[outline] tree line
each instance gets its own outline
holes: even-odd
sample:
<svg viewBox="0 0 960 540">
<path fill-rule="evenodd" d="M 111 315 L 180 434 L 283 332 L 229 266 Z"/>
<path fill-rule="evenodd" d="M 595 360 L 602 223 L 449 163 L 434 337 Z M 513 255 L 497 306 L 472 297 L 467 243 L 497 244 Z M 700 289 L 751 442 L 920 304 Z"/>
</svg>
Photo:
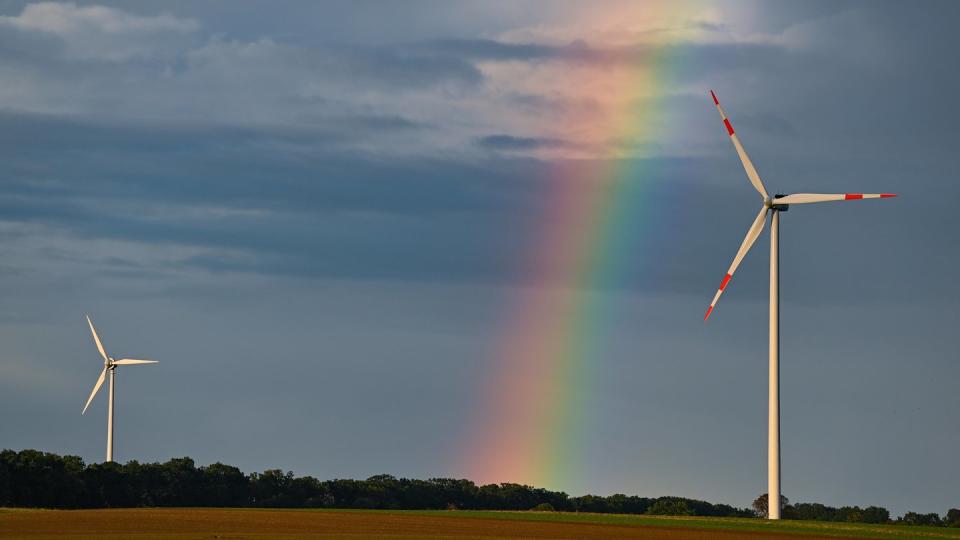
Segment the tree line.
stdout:
<svg viewBox="0 0 960 540">
<path fill-rule="evenodd" d="M 607 496 L 588 495 L 572 497 L 565 493 L 512 483 L 478 485 L 466 479 L 435 478 L 422 480 L 379 475 L 364 480 L 338 479 L 324 481 L 275 469 L 245 474 L 237 467 L 220 463 L 199 467 L 189 457 L 175 458 L 163 463 L 142 463 L 138 462 L 85 464 L 80 457 L 29 450 L 3 450 L 0 454 L 0 506 L 59 508 L 187 507 L 249 507 L 407 509 L 524 510 L 732 517 L 757 516 L 756 510 L 679 497 L 651 498 L 618 494 Z M 872 507 L 854 512 L 846 508 L 836 509 L 816 504 L 798 504 L 790 507 L 794 519 L 817 519 L 835 521 L 889 522 L 889 511 Z M 943 519 L 934 514 L 936 523 L 960 526 L 960 510 L 951 510 Z M 910 513 L 899 519 L 905 523 L 928 524 L 930 515 Z"/>
<path fill-rule="evenodd" d="M 421 480 L 379 475 L 364 480 L 338 479 L 324 481 L 275 469 L 245 474 L 238 467 L 217 463 L 198 467 L 189 457 L 175 458 L 163 463 L 142 463 L 138 462 L 85 464 L 80 457 L 59 455 L 32 450 L 5 450 L 0 453 L 0 506 L 59 508 L 154 507 L 284 507 L 406 509 L 543 510 L 615 513 L 652 513 L 715 516 L 745 516 L 751 512 L 726 505 L 673 497 L 649 498 L 623 495 L 570 497 L 566 493 L 509 483 L 478 486 L 469 480 L 442 478 Z"/>
<path fill-rule="evenodd" d="M 926 513 L 908 512 L 892 521 L 889 512 L 886 508 L 871 506 L 863 508 L 856 506 L 833 507 L 818 503 L 800 503 L 790 504 L 789 499 L 781 494 L 781 515 L 783 519 L 870 523 L 891 523 L 907 525 L 922 525 L 960 527 L 960 509 L 951 509 L 942 517 L 935 513 Z M 768 510 L 768 494 L 763 494 L 753 502 L 752 507 L 756 516 L 766 518 Z"/>
</svg>

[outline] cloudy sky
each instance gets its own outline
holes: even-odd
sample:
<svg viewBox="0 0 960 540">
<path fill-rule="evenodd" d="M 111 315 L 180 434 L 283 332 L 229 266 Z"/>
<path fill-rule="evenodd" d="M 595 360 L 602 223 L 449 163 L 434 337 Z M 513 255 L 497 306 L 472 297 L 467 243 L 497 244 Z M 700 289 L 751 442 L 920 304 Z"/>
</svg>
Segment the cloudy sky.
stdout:
<svg viewBox="0 0 960 540">
<path fill-rule="evenodd" d="M 250 471 L 278 467 L 323 478 L 393 475 L 529 482 L 575 494 L 683 495 L 744 506 L 766 489 L 766 242 L 757 242 L 707 326 L 701 317 L 759 205 L 707 93 L 715 88 L 771 192 L 897 192 L 899 199 L 794 207 L 781 219 L 783 491 L 792 500 L 941 512 L 957 504 L 960 402 L 955 268 L 960 261 L 957 216 L 960 76 L 956 72 L 958 3 L 745 2 L 658 4 L 570 2 L 168 2 L 0 3 L 0 446 L 76 454 L 93 463 L 103 458 L 106 396 L 79 414 L 101 365 L 82 316 L 91 314 L 111 355 L 158 358 L 160 365 L 119 370 L 116 458 L 155 461 L 188 454 L 202 464 L 220 460 Z M 550 200 L 606 180 L 627 187 L 618 203 L 625 210 L 602 279 L 571 279 L 562 271 L 529 272 L 530 256 L 559 234 L 591 243 L 550 220 Z M 557 333 L 523 335 L 510 323 L 529 300 L 547 294 L 593 307 L 586 339 L 602 343 L 573 359 L 588 376 L 550 385 L 553 360 L 505 357 L 502 341 L 556 339 Z M 496 403 L 522 403 L 523 377 L 498 393 L 496 381 L 511 378 L 513 365 L 544 369 L 535 386 L 550 405 L 576 396 L 576 414 L 512 412 L 559 425 L 564 435 L 538 447 L 534 460 L 559 462 L 566 474 L 542 475 L 513 466 L 511 478 L 484 477 L 486 448 L 511 449 L 510 411 Z"/>
</svg>

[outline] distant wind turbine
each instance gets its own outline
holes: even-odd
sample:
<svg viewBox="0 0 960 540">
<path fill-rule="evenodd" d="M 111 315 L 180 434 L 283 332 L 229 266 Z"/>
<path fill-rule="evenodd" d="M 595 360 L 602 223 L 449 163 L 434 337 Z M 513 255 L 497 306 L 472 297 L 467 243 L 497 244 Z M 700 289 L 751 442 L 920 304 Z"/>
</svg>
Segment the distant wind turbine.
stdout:
<svg viewBox="0 0 960 540">
<path fill-rule="evenodd" d="M 112 357 L 108 356 L 89 316 L 86 316 L 87 320 L 98 350 L 104 360 L 104 366 L 94 387 L 83 409 L 82 414 L 84 414 L 95 396 L 103 384 L 108 370 L 110 375 L 109 391 L 108 420 L 106 455 L 106 462 L 113 462 L 113 443 L 114 395 L 114 380 L 116 367 L 122 365 L 130 365 L 158 363 L 157 361 L 136 359 L 126 359 L 114 360 Z"/>
<path fill-rule="evenodd" d="M 895 194 L 798 194 L 769 196 L 759 176 L 712 89 L 711 95 L 750 181 L 763 199 L 763 205 L 750 228 L 704 316 L 704 322 L 708 319 L 735 271 L 762 231 L 768 212 L 771 217 L 769 324 L 768 478 L 768 519 L 780 519 L 781 509 L 780 471 L 779 342 L 779 213 L 787 210 L 790 204 L 797 204 L 895 197 Z"/>
</svg>

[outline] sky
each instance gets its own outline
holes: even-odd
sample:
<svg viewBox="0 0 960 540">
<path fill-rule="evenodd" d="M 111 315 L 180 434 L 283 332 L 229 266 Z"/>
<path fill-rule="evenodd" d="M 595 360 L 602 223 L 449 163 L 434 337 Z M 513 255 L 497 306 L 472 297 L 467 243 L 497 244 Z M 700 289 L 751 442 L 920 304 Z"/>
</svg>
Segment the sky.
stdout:
<svg viewBox="0 0 960 540">
<path fill-rule="evenodd" d="M 770 192 L 899 193 L 898 199 L 795 206 L 781 217 L 781 346 L 782 490 L 790 500 L 942 513 L 957 505 L 960 401 L 955 269 L 960 262 L 960 219 L 951 211 L 960 194 L 957 2 L 690 2 L 197 2 L 0 3 L 0 448 L 35 448 L 100 462 L 104 453 L 106 395 L 98 395 L 85 416 L 79 414 L 102 365 L 83 318 L 91 315 L 111 356 L 156 358 L 161 363 L 117 370 L 116 460 L 159 461 L 181 456 L 233 464 L 248 472 L 279 468 L 324 479 L 389 475 L 530 483 L 572 494 L 676 495 L 746 506 L 766 489 L 768 243 L 763 235 L 742 265 L 706 325 L 704 311 L 759 206 L 708 93 L 715 89 Z"/>
</svg>

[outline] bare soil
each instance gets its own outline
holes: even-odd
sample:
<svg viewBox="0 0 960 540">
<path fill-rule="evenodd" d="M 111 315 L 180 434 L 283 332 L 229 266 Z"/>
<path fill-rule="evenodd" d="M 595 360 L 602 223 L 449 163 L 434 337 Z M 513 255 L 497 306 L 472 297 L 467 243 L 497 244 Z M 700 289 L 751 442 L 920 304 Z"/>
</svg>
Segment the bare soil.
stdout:
<svg viewBox="0 0 960 540">
<path fill-rule="evenodd" d="M 806 540 L 830 538 L 825 536 L 732 531 L 688 528 L 476 518 L 461 516 L 431 516 L 399 512 L 358 512 L 189 508 L 185 509 L 29 510 L 0 513 L 0 539 L 44 540 L 48 539 L 101 540 L 124 539 L 151 540 L 217 539 L 232 540 L 276 538 L 290 540 L 301 539 L 366 538 L 401 539 L 483 539 L 506 538 L 545 539 L 615 539 L 678 540 L 785 539 Z"/>
</svg>

